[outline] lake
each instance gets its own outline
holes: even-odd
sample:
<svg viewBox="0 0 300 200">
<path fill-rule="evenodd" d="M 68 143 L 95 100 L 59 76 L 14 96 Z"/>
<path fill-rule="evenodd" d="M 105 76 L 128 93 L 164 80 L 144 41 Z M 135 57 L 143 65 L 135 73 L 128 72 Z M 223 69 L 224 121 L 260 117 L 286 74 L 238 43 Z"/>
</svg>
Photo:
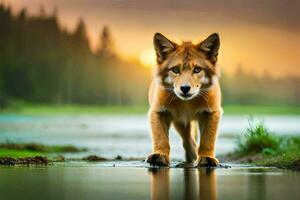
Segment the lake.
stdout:
<svg viewBox="0 0 300 200">
<path fill-rule="evenodd" d="M 171 168 L 149 168 L 148 164 L 142 161 L 151 151 L 151 141 L 146 115 L 134 115 L 48 116 L 4 115 L 0 115 L 0 142 L 8 141 L 22 143 L 33 142 L 51 145 L 68 144 L 88 148 L 87 152 L 71 154 L 62 154 L 68 158 L 78 158 L 92 154 L 112 158 L 120 155 L 125 158 L 136 158 L 136 161 L 114 161 L 96 162 L 72 161 L 57 163 L 47 166 L 0 166 L 0 199 L 28 199 L 32 200 L 49 199 L 128 199 L 132 200 L 139 199 L 165 200 L 174 199 L 185 199 L 190 200 L 197 199 L 214 200 L 218 199 L 225 200 L 237 199 L 242 200 L 260 199 L 273 200 L 279 199 L 298 200 L 300 195 L 299 187 L 300 183 L 300 173 L 280 169 L 230 164 L 231 168 L 218 168 L 214 169 L 196 168 L 190 168 L 186 169 L 173 167 L 179 160 L 183 160 L 184 154 L 179 137 L 172 128 L 170 135 L 172 164 Z M 229 116 L 225 115 L 222 120 L 216 150 L 216 154 L 224 154 L 234 150 L 237 137 L 242 135 L 248 126 L 248 116 Z M 263 121 L 268 128 L 276 134 L 289 135 L 295 135 L 300 133 L 300 116 L 260 116 L 254 117 L 254 121 Z"/>
<path fill-rule="evenodd" d="M 87 152 L 72 154 L 63 154 L 68 157 L 80 157 L 93 154 L 109 158 L 113 158 L 119 155 L 125 158 L 145 158 L 151 151 L 151 139 L 149 131 L 149 127 L 146 115 L 86 115 L 64 116 L 34 116 L 1 114 L 0 117 L 0 142 L 4 142 L 8 140 L 12 142 L 23 143 L 33 142 L 46 144 L 61 145 L 70 144 L 75 146 L 88 148 Z M 241 115 L 224 115 L 220 126 L 219 135 L 216 147 L 216 154 L 224 154 L 234 150 L 237 137 L 242 135 L 248 126 L 249 116 Z M 276 134 L 295 135 L 300 133 L 300 116 L 290 116 L 284 115 L 282 116 L 259 116 L 253 117 L 253 121 L 263 121 L 267 127 Z M 171 147 L 171 158 L 183 160 L 184 156 L 180 138 L 175 131 L 171 129 L 170 137 Z"/>
</svg>

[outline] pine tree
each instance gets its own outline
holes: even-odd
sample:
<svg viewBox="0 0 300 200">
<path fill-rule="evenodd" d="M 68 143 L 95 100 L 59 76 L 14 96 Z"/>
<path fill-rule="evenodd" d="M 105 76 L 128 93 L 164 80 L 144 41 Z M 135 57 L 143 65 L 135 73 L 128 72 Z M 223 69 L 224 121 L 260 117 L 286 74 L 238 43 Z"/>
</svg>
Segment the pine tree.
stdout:
<svg viewBox="0 0 300 200">
<path fill-rule="evenodd" d="M 108 26 L 104 26 L 99 38 L 100 42 L 99 40 L 100 45 L 97 51 L 97 56 L 108 58 L 115 58 L 116 56 L 115 49 L 115 45 L 112 37 L 111 34 L 110 30 Z"/>
</svg>

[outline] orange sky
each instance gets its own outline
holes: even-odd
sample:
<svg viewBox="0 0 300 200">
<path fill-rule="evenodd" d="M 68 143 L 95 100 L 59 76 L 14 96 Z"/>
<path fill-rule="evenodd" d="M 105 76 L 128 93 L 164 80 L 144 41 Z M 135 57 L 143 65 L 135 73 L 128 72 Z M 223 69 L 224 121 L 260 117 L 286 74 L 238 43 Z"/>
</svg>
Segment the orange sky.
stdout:
<svg viewBox="0 0 300 200">
<path fill-rule="evenodd" d="M 232 73 L 239 64 L 247 71 L 260 74 L 267 71 L 276 76 L 281 76 L 287 74 L 300 75 L 300 53 L 299 49 L 300 43 L 300 18 L 298 12 L 300 8 L 300 1 L 291 1 L 287 4 L 280 0 L 267 1 L 251 0 L 204 1 L 198 0 L 185 1 L 171 0 L 159 1 L 125 0 L 15 0 L 1 0 L 11 5 L 15 12 L 24 7 L 28 9 L 30 14 L 38 13 L 41 4 L 45 7 L 46 12 L 51 13 L 54 7 L 58 8 L 59 18 L 61 25 L 72 30 L 81 16 L 85 20 L 91 40 L 91 44 L 94 48 L 97 44 L 99 33 L 104 25 L 110 25 L 118 50 L 123 57 L 151 58 L 152 40 L 154 32 L 160 32 L 172 39 L 179 41 L 186 39 L 198 41 L 214 32 L 219 32 L 221 39 L 221 45 L 219 63 L 225 72 Z"/>
</svg>

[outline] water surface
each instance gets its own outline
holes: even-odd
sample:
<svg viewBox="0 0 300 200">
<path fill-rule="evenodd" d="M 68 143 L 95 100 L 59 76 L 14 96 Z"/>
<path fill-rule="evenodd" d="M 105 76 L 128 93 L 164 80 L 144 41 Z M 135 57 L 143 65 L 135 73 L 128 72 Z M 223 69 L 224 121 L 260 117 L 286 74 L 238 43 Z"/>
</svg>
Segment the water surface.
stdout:
<svg viewBox="0 0 300 200">
<path fill-rule="evenodd" d="M 299 199 L 300 193 L 299 187 L 300 183 L 300 173 L 270 168 L 260 168 L 235 165 L 228 169 L 220 168 L 215 169 L 193 168 L 188 169 L 174 168 L 147 168 L 144 163 L 137 161 L 135 162 L 120 162 L 116 163 L 110 162 L 99 163 L 69 162 L 57 164 L 46 167 L 0 167 L 0 189 L 1 199 L 91 199 L 150 199 L 157 200 L 180 199 L 228 200 L 237 199 L 241 200 L 246 199 L 253 199 L 257 200 L 264 199 L 269 200 L 283 199 L 290 200 Z"/>
</svg>

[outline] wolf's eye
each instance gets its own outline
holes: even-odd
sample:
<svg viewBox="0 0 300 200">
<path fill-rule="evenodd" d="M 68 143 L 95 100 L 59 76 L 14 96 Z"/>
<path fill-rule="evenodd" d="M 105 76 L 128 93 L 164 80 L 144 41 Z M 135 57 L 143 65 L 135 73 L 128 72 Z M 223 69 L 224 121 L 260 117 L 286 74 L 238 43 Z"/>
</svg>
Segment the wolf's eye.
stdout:
<svg viewBox="0 0 300 200">
<path fill-rule="evenodd" d="M 173 67 L 171 68 L 172 72 L 176 73 L 174 74 L 179 74 L 180 72 L 180 70 L 178 66 Z"/>
<path fill-rule="evenodd" d="M 199 67 L 195 67 L 194 69 L 194 73 L 198 73 L 201 72 L 202 69 Z"/>
</svg>

